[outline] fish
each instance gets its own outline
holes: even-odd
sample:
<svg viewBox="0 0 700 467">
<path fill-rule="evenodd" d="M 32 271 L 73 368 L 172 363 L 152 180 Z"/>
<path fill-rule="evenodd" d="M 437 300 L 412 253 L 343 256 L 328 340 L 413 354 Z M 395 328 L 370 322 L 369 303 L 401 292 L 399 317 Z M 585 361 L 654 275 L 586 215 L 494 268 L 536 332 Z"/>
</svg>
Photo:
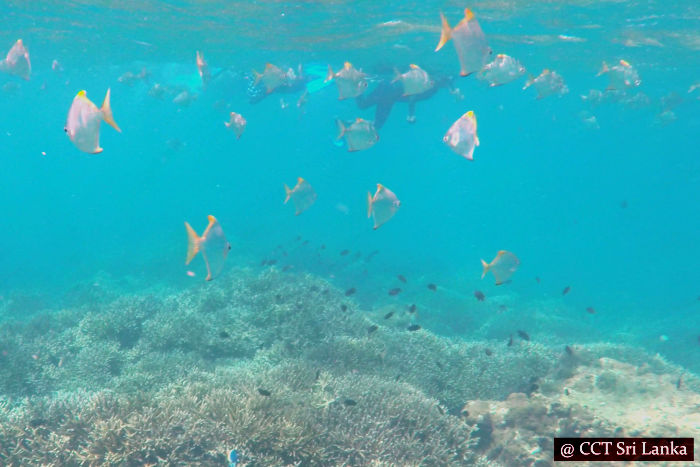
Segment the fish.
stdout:
<svg viewBox="0 0 700 467">
<path fill-rule="evenodd" d="M 684 373 L 681 373 L 676 383 L 676 389 L 680 390 L 682 388 L 683 382 L 683 378 L 682 380 L 683 374 Z"/>
<path fill-rule="evenodd" d="M 354 122 L 350 123 L 344 122 L 338 119 L 336 121 L 338 132 L 336 140 L 340 140 L 341 138 L 345 137 L 348 152 L 353 152 L 368 149 L 379 141 L 379 136 L 372 122 L 358 117 Z"/>
<path fill-rule="evenodd" d="M 197 95 L 186 90 L 184 90 L 178 94 L 174 97 L 172 102 L 177 105 L 181 107 L 188 107 L 191 103 L 197 99 Z"/>
<path fill-rule="evenodd" d="M 339 94 L 339 100 L 356 97 L 362 94 L 367 88 L 368 84 L 365 73 L 360 70 L 355 69 L 350 62 L 345 62 L 343 68 L 335 74 L 329 64 L 327 76 L 324 82 L 328 82 L 334 80 L 338 88 Z"/>
<path fill-rule="evenodd" d="M 354 294 L 355 294 L 356 290 L 353 286 L 352 288 L 347 289 L 345 292 L 345 296 L 350 296 Z"/>
<path fill-rule="evenodd" d="M 596 312 L 594 308 L 592 307 L 587 307 L 586 310 L 589 314 L 595 314 Z"/>
<path fill-rule="evenodd" d="M 25 80 L 29 80 L 31 75 L 31 64 L 28 50 L 26 48 L 23 43 L 22 39 L 18 39 L 8 52 L 5 59 L 0 62 L 0 71 L 19 77 Z"/>
<path fill-rule="evenodd" d="M 367 328 L 367 330 L 368 334 L 372 334 L 374 332 L 378 329 L 378 326 L 376 325 L 372 325 Z"/>
<path fill-rule="evenodd" d="M 445 415 L 445 411 L 438 403 L 437 408 L 438 410 L 441 415 Z"/>
<path fill-rule="evenodd" d="M 226 127 L 232 130 L 236 135 L 239 140 L 246 127 L 247 123 L 246 119 L 240 114 L 235 112 L 230 112 L 230 119 L 228 122 L 224 122 Z"/>
<path fill-rule="evenodd" d="M 388 291 L 388 295 L 393 296 L 394 296 L 398 295 L 401 291 L 401 289 L 399 288 L 393 288 Z"/>
<path fill-rule="evenodd" d="M 427 286 L 428 289 L 435 292 L 437 290 L 437 286 L 434 284 L 433 283 L 429 283 Z"/>
<path fill-rule="evenodd" d="M 384 319 L 386 320 L 391 318 L 394 314 L 393 310 L 392 312 L 390 312 L 384 315 Z"/>
<path fill-rule="evenodd" d="M 346 256 L 349 252 L 349 250 L 347 249 L 345 249 L 340 252 L 340 256 Z"/>
<path fill-rule="evenodd" d="M 478 79 L 488 82 L 490 87 L 500 86 L 506 84 L 519 78 L 525 74 L 526 70 L 517 59 L 504 54 L 498 54 L 493 61 L 485 65 L 479 72 L 477 76 Z"/>
<path fill-rule="evenodd" d="M 479 301 L 483 301 L 485 300 L 485 296 L 482 291 L 476 290 L 474 293 L 475 298 Z"/>
<path fill-rule="evenodd" d="M 410 70 L 402 74 L 396 72 L 396 76 L 392 83 L 397 82 L 401 82 L 404 91 L 402 96 L 405 97 L 424 93 L 433 88 L 435 84 L 426 71 L 414 64 L 410 64 Z"/>
<path fill-rule="evenodd" d="M 346 400 L 345 398 L 343 402 L 345 406 L 356 406 L 357 404 L 357 402 L 355 400 L 347 398 Z"/>
<path fill-rule="evenodd" d="M 542 99 L 551 95 L 557 94 L 560 96 L 565 94 L 569 91 L 562 77 L 557 72 L 545 69 L 536 77 L 530 77 L 522 89 L 524 90 L 533 85 L 538 94 L 536 99 Z"/>
<path fill-rule="evenodd" d="M 421 326 L 417 324 L 412 324 L 407 327 L 407 330 L 413 332 L 421 329 Z"/>
<path fill-rule="evenodd" d="M 381 184 L 377 184 L 377 189 L 373 197 L 369 191 L 367 194 L 368 205 L 367 218 L 372 217 L 374 222 L 373 230 L 377 229 L 388 221 L 393 217 L 400 206 L 400 202 L 393 192 Z"/>
<path fill-rule="evenodd" d="M 198 236 L 189 223 L 185 222 L 188 238 L 188 248 L 186 262 L 188 265 L 200 250 L 206 265 L 207 272 L 206 281 L 210 281 L 222 271 L 224 264 L 231 247 L 225 236 L 224 232 L 217 220 L 213 215 L 208 215 L 209 224 L 201 236 Z"/>
<path fill-rule="evenodd" d="M 147 81 L 150 75 L 146 68 L 142 68 L 140 73 L 136 74 L 130 71 L 126 72 L 118 78 L 118 82 L 126 85 L 130 87 L 134 85 L 136 81 L 141 80 Z"/>
<path fill-rule="evenodd" d="M 500 250 L 492 261 L 488 263 L 482 259 L 481 262 L 483 269 L 481 277 L 483 279 L 490 270 L 494 276 L 496 285 L 500 285 L 508 281 L 510 278 L 518 268 L 520 263 L 519 259 L 512 253 L 504 250 Z"/>
<path fill-rule="evenodd" d="M 514 341 L 513 342 L 513 338 L 512 334 L 511 334 L 508 341 L 507 346 L 512 346 Z"/>
<path fill-rule="evenodd" d="M 573 356 L 574 352 L 573 348 L 571 346 L 567 345 L 565 347 L 565 351 L 567 355 L 572 356 Z"/>
<path fill-rule="evenodd" d="M 408 312 L 411 313 L 415 313 L 417 309 L 417 306 L 414 304 L 410 304 L 412 305 L 408 306 Z"/>
<path fill-rule="evenodd" d="M 568 294 L 571 288 L 569 287 L 571 286 L 566 286 L 562 291 L 562 295 L 564 295 Z"/>
<path fill-rule="evenodd" d="M 621 59 L 618 64 L 611 67 L 604 61 L 600 71 L 596 76 L 601 76 L 607 73 L 609 82 L 606 88 L 607 91 L 614 90 L 625 90 L 630 88 L 639 86 L 641 83 L 637 70 L 626 61 Z"/>
<path fill-rule="evenodd" d="M 517 332 L 518 336 L 524 340 L 529 341 L 530 341 L 530 337 L 527 332 L 526 332 L 522 330 L 518 330 Z"/>
<path fill-rule="evenodd" d="M 253 71 L 255 77 L 254 86 L 256 86 L 261 82 L 265 87 L 267 95 L 271 93 L 276 89 L 282 86 L 286 86 L 288 81 L 288 74 L 273 64 L 267 63 L 263 72 L 264 73 L 258 73 L 257 71 Z"/>
<path fill-rule="evenodd" d="M 407 283 L 407 279 L 403 275 L 399 274 L 398 276 L 397 274 L 397 279 L 402 282 L 405 283 Z"/>
<path fill-rule="evenodd" d="M 485 353 L 487 356 L 491 356 L 493 352 L 492 353 L 491 349 L 487 348 L 485 349 Z"/>
<path fill-rule="evenodd" d="M 467 8 L 464 11 L 464 18 L 459 22 L 455 28 L 450 28 L 448 21 L 442 12 L 440 12 L 442 26 L 440 40 L 434 51 L 439 51 L 445 44 L 448 40 L 453 39 L 453 43 L 460 63 L 460 76 L 467 76 L 472 73 L 480 71 L 491 55 L 492 51 L 481 28 L 472 11 Z"/>
<path fill-rule="evenodd" d="M 267 397 L 271 396 L 271 392 L 268 390 L 262 388 L 258 388 L 257 390 L 260 395 Z"/>
<path fill-rule="evenodd" d="M 347 311 L 348 308 L 347 305 L 343 304 L 341 304 L 341 311 L 343 312 Z"/>
<path fill-rule="evenodd" d="M 196 50 L 196 63 L 200 77 L 202 81 L 203 87 L 207 88 L 206 87 L 210 80 L 211 80 L 211 76 L 208 65 L 204 58 L 203 54 Z"/>
<path fill-rule="evenodd" d="M 219 337 L 223 339 L 227 339 L 230 338 L 230 334 L 227 331 L 223 330 L 219 332 Z"/>
<path fill-rule="evenodd" d="M 299 176 L 296 186 L 291 190 L 285 183 L 284 188 L 286 193 L 285 204 L 291 199 L 295 207 L 295 215 L 299 215 L 310 207 L 316 200 L 317 196 L 311 185 Z"/>
<path fill-rule="evenodd" d="M 84 152 L 92 154 L 97 154 L 103 151 L 99 144 L 99 136 L 100 124 L 102 119 L 120 133 L 121 130 L 113 118 L 110 102 L 110 89 L 108 89 L 105 96 L 102 106 L 98 109 L 94 103 L 88 99 L 84 90 L 79 91 L 73 100 L 69 110 L 64 130 L 69 138 L 78 149 Z"/>
<path fill-rule="evenodd" d="M 443 142 L 449 146 L 452 151 L 468 160 L 473 160 L 473 154 L 475 147 L 479 146 L 480 142 L 477 131 L 477 120 L 473 111 L 468 111 L 453 123 L 446 133 L 443 138 Z"/>
</svg>

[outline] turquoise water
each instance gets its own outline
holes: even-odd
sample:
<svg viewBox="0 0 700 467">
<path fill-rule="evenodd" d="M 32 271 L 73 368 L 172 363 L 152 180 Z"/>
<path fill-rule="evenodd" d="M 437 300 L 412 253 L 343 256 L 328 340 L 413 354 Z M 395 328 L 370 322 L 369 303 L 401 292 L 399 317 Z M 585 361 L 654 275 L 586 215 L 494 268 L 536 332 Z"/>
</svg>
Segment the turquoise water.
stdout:
<svg viewBox="0 0 700 467">
<path fill-rule="evenodd" d="M 697 2 L 557 2 L 483 1 L 470 4 L 494 52 L 516 57 L 534 77 L 547 67 L 562 75 L 570 92 L 537 100 L 534 89 L 522 90 L 528 76 L 492 89 L 473 76 L 459 77 L 459 64 L 452 43 L 434 53 L 440 32 L 439 10 L 456 26 L 466 5 L 454 2 L 167 2 L 73 2 L 5 3 L 0 46 L 8 50 L 21 37 L 31 56 L 31 80 L 0 74 L 0 204 L 3 208 L 0 280 L 0 319 L 23 321 L 68 309 L 99 311 L 118 296 L 205 295 L 227 287 L 241 276 L 281 272 L 275 280 L 293 285 L 304 272 L 343 292 L 352 287 L 360 316 L 416 303 L 423 312 L 416 321 L 428 332 L 466 342 L 489 340 L 503 344 L 519 329 L 543 346 L 596 343 L 623 345 L 662 357 L 690 375 L 699 371 L 700 227 L 698 135 L 700 131 L 700 89 L 688 91 L 700 78 L 700 8 Z M 369 75 L 369 90 L 415 62 L 433 76 L 452 76 L 464 99 L 458 100 L 444 88 L 416 104 L 415 123 L 407 122 L 408 104 L 396 103 L 373 148 L 352 153 L 336 139 L 336 120 L 374 119 L 374 108 L 360 109 L 354 99 L 339 101 L 336 83 L 322 83 L 328 63 L 337 71 L 346 60 Z M 114 117 L 123 133 L 101 124 L 101 155 L 81 153 L 62 131 L 72 100 L 80 89 L 98 106 L 109 87 Z M 232 247 L 222 274 L 207 284 L 201 257 L 185 267 L 185 220 L 201 234 L 211 213 L 217 217 Z M 299 64 L 311 80 L 305 107 L 296 106 L 302 92 L 272 94 L 253 104 L 247 92 L 253 70 L 262 71 L 266 63 L 296 70 Z M 470 162 L 450 151 L 441 139 L 451 124 L 469 109 L 477 115 L 480 144 Z M 614 65 L 623 58 L 638 71 L 642 85 L 621 93 L 608 93 L 600 104 L 581 97 L 607 86 L 607 76 L 595 77 L 603 61 Z M 402 201 L 396 216 L 376 231 L 366 216 L 366 196 L 381 182 Z M 509 283 L 496 287 L 490 274 L 482 280 L 480 259 L 492 260 L 500 249 L 514 252 L 522 262 Z M 299 217 L 284 201 L 283 184 L 293 185 L 298 176 L 310 182 L 319 198 Z M 240 140 L 223 125 L 232 110 L 245 116 L 248 124 Z M 214 77 L 204 88 L 195 65 L 195 51 L 202 51 Z M 150 76 L 127 85 L 118 78 L 144 69 Z M 197 96 L 188 106 L 173 103 L 174 96 L 184 90 Z M 157 82 L 172 89 L 159 99 L 148 94 Z M 4 350 L 17 342 L 10 327 L 2 332 Z M 487 297 L 482 303 L 473 296 L 478 289 Z"/>
</svg>

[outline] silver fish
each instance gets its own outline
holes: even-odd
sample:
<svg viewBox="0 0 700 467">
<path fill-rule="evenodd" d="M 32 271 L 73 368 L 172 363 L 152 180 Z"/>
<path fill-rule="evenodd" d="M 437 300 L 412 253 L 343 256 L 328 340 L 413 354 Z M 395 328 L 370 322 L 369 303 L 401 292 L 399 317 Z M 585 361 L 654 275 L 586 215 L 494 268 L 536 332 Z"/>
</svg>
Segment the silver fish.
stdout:
<svg viewBox="0 0 700 467">
<path fill-rule="evenodd" d="M 502 85 L 510 82 L 524 75 L 526 71 L 519 61 L 505 54 L 498 54 L 494 60 L 484 66 L 477 76 L 481 80 L 488 82 L 491 87 Z"/>
<path fill-rule="evenodd" d="M 435 51 L 439 51 L 449 39 L 453 39 L 453 43 L 460 63 L 460 76 L 467 76 L 472 73 L 480 71 L 484 64 L 486 64 L 492 51 L 481 28 L 472 11 L 467 8 L 463 19 L 452 29 L 449 25 L 443 13 L 440 13 L 442 24 L 441 37 Z"/>
<path fill-rule="evenodd" d="M 352 152 L 367 149 L 373 146 L 378 141 L 379 136 L 372 122 L 357 117 L 356 121 L 349 125 L 344 123 L 340 120 L 337 120 L 337 124 L 339 133 L 336 140 L 345 137 L 347 144 L 348 151 Z"/>
<path fill-rule="evenodd" d="M 538 94 L 537 98 L 540 99 L 556 94 L 560 95 L 560 96 L 565 94 L 569 91 L 562 77 L 556 72 L 545 69 L 540 75 L 535 78 L 530 78 L 523 87 L 524 90 L 533 85 Z"/>
<path fill-rule="evenodd" d="M 108 88 L 102 106 L 99 110 L 94 103 L 88 99 L 84 90 L 80 91 L 75 97 L 70 108 L 64 130 L 75 146 L 82 151 L 87 153 L 96 154 L 103 151 L 99 144 L 99 136 L 100 124 L 103 119 L 106 122 L 119 132 L 121 131 L 113 117 L 110 105 L 110 91 Z"/>
<path fill-rule="evenodd" d="M 448 130 L 443 138 L 443 140 L 455 153 L 464 157 L 469 160 L 473 160 L 473 154 L 475 147 L 481 145 L 477 133 L 477 122 L 476 117 L 473 111 L 468 111 L 457 120 L 453 124 Z"/>
<path fill-rule="evenodd" d="M 28 51 L 21 40 L 19 38 L 9 51 L 5 59 L 0 62 L 0 71 L 20 77 L 26 80 L 30 80 L 31 70 L 31 65 Z"/>
<path fill-rule="evenodd" d="M 300 176 L 296 185 L 292 190 L 285 183 L 284 187 L 286 193 L 285 204 L 290 200 L 294 203 L 296 212 L 295 215 L 299 215 L 310 207 L 316 200 L 317 196 L 311 185 Z"/>
<path fill-rule="evenodd" d="M 226 258 L 231 247 L 225 236 L 223 230 L 215 217 L 209 214 L 208 219 L 209 223 L 206 229 L 200 237 L 196 233 L 189 223 L 185 222 L 188 238 L 188 248 L 186 262 L 188 265 L 200 250 L 206 265 L 207 275 L 205 280 L 210 281 L 222 271 Z"/>
<path fill-rule="evenodd" d="M 373 196 L 369 192 L 367 193 L 368 201 L 368 218 L 373 216 L 375 230 L 392 218 L 400 206 L 400 202 L 397 197 L 392 191 L 380 184 L 377 184 L 377 190 Z"/>
<path fill-rule="evenodd" d="M 398 74 L 394 81 L 401 81 L 404 91 L 403 96 L 409 96 L 423 93 L 433 88 L 435 82 L 429 77 L 428 73 L 415 64 L 410 64 L 410 70 L 402 74 Z"/>
<path fill-rule="evenodd" d="M 631 66 L 626 60 L 620 60 L 619 64 L 609 67 L 604 61 L 601 70 L 596 76 L 600 76 L 604 74 L 608 74 L 609 83 L 606 90 L 624 90 L 632 87 L 636 87 L 640 85 L 641 81 L 635 68 Z"/>
<path fill-rule="evenodd" d="M 230 112 L 230 122 L 225 122 L 225 126 L 230 129 L 236 134 L 237 138 L 240 138 L 245 129 L 247 122 L 245 118 L 242 115 L 235 112 Z"/>
<path fill-rule="evenodd" d="M 325 83 L 331 80 L 335 80 L 339 93 L 339 99 L 342 100 L 348 98 L 356 97 L 360 95 L 366 90 L 368 83 L 367 84 L 366 74 L 361 71 L 354 68 L 350 62 L 345 62 L 343 68 L 335 74 L 329 64 L 328 71 Z"/>
</svg>

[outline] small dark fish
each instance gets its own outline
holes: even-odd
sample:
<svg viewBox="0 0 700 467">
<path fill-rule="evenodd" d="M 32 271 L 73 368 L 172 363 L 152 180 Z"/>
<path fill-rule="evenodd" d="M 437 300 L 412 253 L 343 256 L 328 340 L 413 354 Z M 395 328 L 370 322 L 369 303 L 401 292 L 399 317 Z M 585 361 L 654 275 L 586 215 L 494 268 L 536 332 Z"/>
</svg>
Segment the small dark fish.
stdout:
<svg viewBox="0 0 700 467">
<path fill-rule="evenodd" d="M 372 325 L 367 328 L 368 335 L 369 334 L 371 334 L 375 332 L 378 328 L 378 326 L 376 325 Z"/>
<path fill-rule="evenodd" d="M 427 286 L 428 289 L 432 291 L 436 291 L 437 290 L 437 286 L 433 283 L 429 283 Z"/>
<path fill-rule="evenodd" d="M 626 200 L 622 200 L 620 203 L 620 207 L 623 209 L 627 208 L 628 206 L 628 202 Z"/>
<path fill-rule="evenodd" d="M 277 259 L 267 260 L 267 265 L 271 265 L 270 266 L 274 265 L 279 261 L 275 260 Z"/>
<path fill-rule="evenodd" d="M 397 279 L 402 282 L 405 283 L 407 283 L 407 279 L 403 275 L 399 274 L 398 276 L 397 274 Z"/>
<path fill-rule="evenodd" d="M 487 356 L 491 356 L 492 355 L 492 351 L 488 348 L 487 349 L 486 347 L 485 352 Z"/>
<path fill-rule="evenodd" d="M 513 338 L 512 333 L 509 338 L 509 340 L 507 344 L 508 347 L 512 346 L 514 341 L 513 342 Z"/>
<path fill-rule="evenodd" d="M 535 279 L 538 284 L 540 284 L 540 279 L 538 275 Z"/>
<path fill-rule="evenodd" d="M 286 272 L 292 269 L 294 267 L 291 265 L 286 265 L 282 268 L 282 272 Z"/>
<path fill-rule="evenodd" d="M 288 254 L 287 251 L 283 251 L 282 253 L 284 257 L 285 255 L 285 257 L 289 255 Z"/>
<path fill-rule="evenodd" d="M 227 339 L 230 338 L 230 334 L 227 331 L 223 330 L 219 332 L 219 337 L 223 339 Z"/>
<path fill-rule="evenodd" d="M 373 259 L 373 257 L 377 255 L 380 252 L 377 250 L 375 250 L 368 254 L 365 260 L 368 262 Z"/>
<path fill-rule="evenodd" d="M 346 304 L 341 304 L 341 311 L 346 312 L 348 308 Z"/>
<path fill-rule="evenodd" d="M 349 252 L 349 250 L 347 249 L 345 249 L 340 252 L 340 256 L 346 256 Z"/>
<path fill-rule="evenodd" d="M 408 312 L 411 313 L 415 313 L 417 309 L 417 308 L 415 304 L 411 304 L 408 308 Z"/>
<path fill-rule="evenodd" d="M 384 315 L 384 319 L 386 320 L 391 318 L 394 314 L 393 310 L 392 312 L 390 312 Z"/>
<path fill-rule="evenodd" d="M 300 241 L 302 238 L 299 234 L 296 238 L 296 241 Z"/>
<path fill-rule="evenodd" d="M 398 295 L 401 291 L 401 289 L 399 288 L 392 288 L 392 289 L 388 291 L 388 295 L 393 296 L 394 296 Z"/>
<path fill-rule="evenodd" d="M 356 406 L 357 404 L 358 403 L 354 400 L 348 398 L 343 401 L 344 405 L 349 406 Z"/>
<path fill-rule="evenodd" d="M 350 288 L 345 291 L 345 296 L 349 296 L 353 295 L 356 291 L 357 290 L 353 287 L 354 288 Z"/>
<path fill-rule="evenodd" d="M 499 312 L 503 312 L 507 311 L 507 309 L 506 305 L 501 304 L 500 306 L 499 304 Z"/>
<path fill-rule="evenodd" d="M 682 386 L 683 383 L 682 378 L 683 374 L 681 373 L 678 379 L 676 384 L 676 388 L 680 390 Z"/>
<path fill-rule="evenodd" d="M 323 243 L 320 247 L 321 250 L 325 250 L 326 249 L 326 245 L 324 244 Z"/>
<path fill-rule="evenodd" d="M 586 310 L 589 314 L 595 314 L 596 312 L 594 308 L 592 307 L 587 307 Z"/>
<path fill-rule="evenodd" d="M 476 290 L 474 293 L 475 298 L 479 301 L 483 301 L 485 300 L 485 296 L 482 291 Z"/>
<path fill-rule="evenodd" d="M 573 348 L 571 346 L 567 345 L 565 347 L 565 351 L 567 355 L 572 356 L 573 356 L 574 352 Z"/>
<path fill-rule="evenodd" d="M 325 295 L 327 295 L 329 293 L 329 289 L 327 288 L 323 288 L 325 289 L 321 292 Z"/>
<path fill-rule="evenodd" d="M 400 380 L 401 376 L 401 374 L 399 374 L 395 377 L 395 381 L 398 382 Z"/>
<path fill-rule="evenodd" d="M 563 295 L 564 295 L 568 294 L 570 290 L 570 286 L 567 286 L 563 289 L 562 294 Z"/>
<path fill-rule="evenodd" d="M 318 286 L 314 285 L 310 287 L 310 291 L 315 292 L 319 291 L 320 290 Z"/>
<path fill-rule="evenodd" d="M 257 389 L 257 390 L 260 395 L 267 397 L 271 396 L 271 392 L 267 390 L 260 388 Z"/>
<path fill-rule="evenodd" d="M 441 415 L 445 415 L 445 412 L 443 408 L 438 404 L 437 407 L 438 410 Z"/>
<path fill-rule="evenodd" d="M 261 266 L 265 266 L 267 263 L 267 259 L 263 259 L 260 264 Z"/>
<path fill-rule="evenodd" d="M 309 240 L 304 240 L 302 243 L 302 245 L 307 245 L 309 242 Z"/>
<path fill-rule="evenodd" d="M 318 381 L 319 377 L 320 377 L 321 371 L 320 369 L 317 369 L 315 377 L 315 381 Z"/>
<path fill-rule="evenodd" d="M 517 331 L 518 336 L 524 340 L 529 341 L 530 341 L 530 337 L 527 332 L 520 330 Z"/>
<path fill-rule="evenodd" d="M 282 300 L 282 296 L 281 294 L 277 294 L 276 293 L 275 298 L 277 302 L 281 302 Z"/>
<path fill-rule="evenodd" d="M 355 259 L 360 259 L 362 255 L 362 253 L 358 251 L 354 256 Z"/>
<path fill-rule="evenodd" d="M 47 419 L 39 418 L 35 418 L 30 421 L 29 424 L 31 427 L 36 428 L 40 426 L 47 425 L 50 423 Z"/>
<path fill-rule="evenodd" d="M 421 326 L 417 324 L 413 324 L 409 326 L 408 326 L 407 330 L 413 332 L 421 329 Z"/>
<path fill-rule="evenodd" d="M 435 363 L 437 367 L 441 370 L 445 367 L 444 366 L 440 361 L 436 361 Z"/>
</svg>

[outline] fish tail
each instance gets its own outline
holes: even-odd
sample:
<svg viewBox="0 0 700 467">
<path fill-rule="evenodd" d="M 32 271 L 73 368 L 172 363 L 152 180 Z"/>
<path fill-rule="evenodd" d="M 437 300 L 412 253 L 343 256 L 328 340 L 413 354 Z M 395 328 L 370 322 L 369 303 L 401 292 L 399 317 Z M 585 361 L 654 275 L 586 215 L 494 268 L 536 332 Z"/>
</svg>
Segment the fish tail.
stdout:
<svg viewBox="0 0 700 467">
<path fill-rule="evenodd" d="M 187 231 L 188 241 L 188 246 L 186 262 L 185 264 L 189 264 L 199 251 L 199 245 L 200 239 L 197 235 L 193 228 L 188 224 L 190 223 L 185 222 L 185 226 Z"/>
<path fill-rule="evenodd" d="M 372 201 L 372 196 L 370 192 L 368 192 L 367 195 L 367 202 L 368 206 L 367 215 L 368 218 L 371 217 L 373 200 Z"/>
<path fill-rule="evenodd" d="M 451 37 L 451 33 L 452 31 L 446 18 L 442 12 L 440 12 L 441 20 L 442 24 L 440 41 L 436 47 L 435 52 L 439 51 L 444 45 Z"/>
<path fill-rule="evenodd" d="M 531 86 L 534 82 L 534 76 L 530 74 L 529 75 L 528 79 L 522 89 L 524 90 Z"/>
<path fill-rule="evenodd" d="M 260 73 L 254 70 L 253 71 L 254 77 L 255 77 L 253 85 L 256 86 L 257 86 L 262 78 L 263 74 Z"/>
<path fill-rule="evenodd" d="M 481 262 L 483 270 L 482 273 L 481 278 L 483 279 L 487 273 L 489 269 L 489 264 L 482 259 L 481 258 Z"/>
<path fill-rule="evenodd" d="M 337 126 L 339 135 L 336 137 L 336 141 L 342 138 L 346 131 L 346 127 L 340 119 L 336 119 Z"/>
<path fill-rule="evenodd" d="M 291 197 L 292 191 L 293 190 L 289 188 L 288 185 L 284 184 L 285 194 L 286 192 L 286 197 L 284 201 L 284 204 L 286 204 L 289 200 Z"/>
<path fill-rule="evenodd" d="M 102 118 L 103 118 L 105 122 L 112 126 L 116 131 L 121 132 L 121 130 L 115 121 L 112 112 L 110 102 L 110 90 L 108 87 L 102 106 L 100 110 L 102 114 Z"/>
<path fill-rule="evenodd" d="M 331 65 L 328 65 L 328 70 L 326 78 L 325 77 L 324 83 L 326 83 L 334 79 L 334 73 L 332 69 Z"/>
<path fill-rule="evenodd" d="M 609 68 L 606 62 L 604 61 L 603 60 L 602 66 L 599 72 L 598 72 L 596 76 L 600 76 L 608 72 L 609 70 Z"/>
</svg>

